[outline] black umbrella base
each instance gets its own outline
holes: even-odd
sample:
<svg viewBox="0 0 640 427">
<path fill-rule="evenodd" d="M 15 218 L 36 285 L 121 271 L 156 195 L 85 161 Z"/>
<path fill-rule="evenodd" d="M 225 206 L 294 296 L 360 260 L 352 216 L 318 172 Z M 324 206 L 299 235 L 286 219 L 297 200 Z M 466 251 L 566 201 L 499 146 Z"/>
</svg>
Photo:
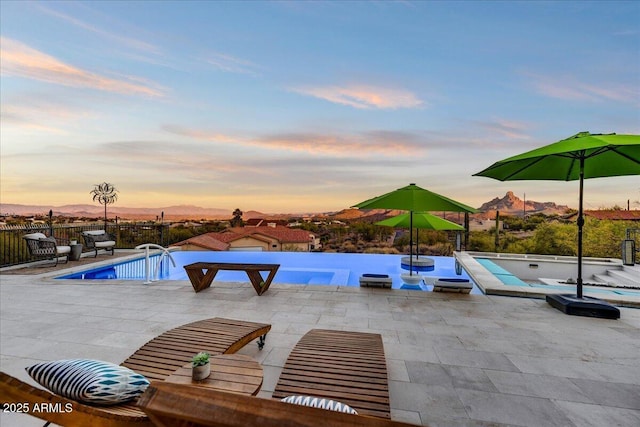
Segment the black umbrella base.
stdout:
<svg viewBox="0 0 640 427">
<path fill-rule="evenodd" d="M 575 295 L 567 294 L 552 294 L 546 296 L 546 300 L 550 305 L 566 314 L 571 315 L 611 319 L 620 319 L 620 312 L 618 308 L 602 300 L 586 296 L 579 298 Z"/>
</svg>

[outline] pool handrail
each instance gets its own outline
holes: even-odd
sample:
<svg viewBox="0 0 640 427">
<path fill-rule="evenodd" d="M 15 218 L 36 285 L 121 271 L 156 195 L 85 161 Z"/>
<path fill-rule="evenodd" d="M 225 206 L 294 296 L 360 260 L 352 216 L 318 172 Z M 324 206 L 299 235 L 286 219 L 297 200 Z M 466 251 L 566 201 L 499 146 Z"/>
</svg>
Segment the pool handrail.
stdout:
<svg viewBox="0 0 640 427">
<path fill-rule="evenodd" d="M 144 284 L 150 284 L 154 281 L 159 280 L 158 276 L 161 263 L 162 260 L 165 256 L 169 258 L 175 269 L 176 265 L 175 261 L 171 255 L 169 248 L 165 248 L 159 245 L 152 243 L 147 243 L 134 247 L 138 250 L 145 249 L 145 280 Z M 162 252 L 159 259 L 155 269 L 153 277 L 151 279 L 150 271 L 150 267 L 149 250 L 152 248 L 161 250 Z"/>
</svg>

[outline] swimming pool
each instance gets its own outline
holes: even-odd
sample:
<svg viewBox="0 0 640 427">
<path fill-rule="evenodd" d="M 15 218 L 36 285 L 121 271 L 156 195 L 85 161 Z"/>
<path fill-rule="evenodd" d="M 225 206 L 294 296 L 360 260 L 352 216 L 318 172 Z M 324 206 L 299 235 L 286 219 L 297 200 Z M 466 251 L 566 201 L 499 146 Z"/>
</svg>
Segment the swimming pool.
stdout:
<svg viewBox="0 0 640 427">
<path fill-rule="evenodd" d="M 167 257 L 162 259 L 159 271 L 159 280 L 189 280 L 183 266 L 196 262 L 260 263 L 281 265 L 273 283 L 290 284 L 359 286 L 359 277 L 365 273 L 388 274 L 392 279 L 392 289 L 410 289 L 401 280 L 400 275 L 408 272 L 401 267 L 402 255 L 338 253 L 279 252 L 187 251 L 175 251 L 170 253 L 177 264 L 175 268 Z M 106 280 L 112 279 L 125 280 L 145 280 L 145 259 L 141 258 L 74 273 L 56 278 L 59 279 Z M 436 263 L 432 271 L 418 271 L 421 276 L 436 278 L 452 277 L 470 279 L 464 269 L 459 276 L 455 270 L 455 261 L 454 257 L 430 256 Z M 220 271 L 216 276 L 217 281 L 234 281 L 247 282 L 247 275 L 241 271 Z M 152 273 L 156 270 L 160 255 L 150 256 Z M 422 284 L 418 290 L 431 290 L 433 286 Z M 478 294 L 483 293 L 474 285 L 472 292 Z"/>
</svg>

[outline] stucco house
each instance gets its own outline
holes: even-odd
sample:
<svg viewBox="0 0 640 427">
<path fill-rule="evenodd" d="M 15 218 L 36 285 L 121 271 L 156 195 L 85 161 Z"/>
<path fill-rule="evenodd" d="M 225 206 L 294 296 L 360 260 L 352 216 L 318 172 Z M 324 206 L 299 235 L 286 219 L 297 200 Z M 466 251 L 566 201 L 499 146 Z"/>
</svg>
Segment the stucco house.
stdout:
<svg viewBox="0 0 640 427">
<path fill-rule="evenodd" d="M 318 248 L 319 244 L 317 237 L 308 231 L 279 226 L 253 226 L 255 227 L 233 228 L 220 232 L 213 232 L 194 237 L 171 245 L 178 246 L 185 250 L 242 251 L 289 251 L 308 252 Z"/>
</svg>

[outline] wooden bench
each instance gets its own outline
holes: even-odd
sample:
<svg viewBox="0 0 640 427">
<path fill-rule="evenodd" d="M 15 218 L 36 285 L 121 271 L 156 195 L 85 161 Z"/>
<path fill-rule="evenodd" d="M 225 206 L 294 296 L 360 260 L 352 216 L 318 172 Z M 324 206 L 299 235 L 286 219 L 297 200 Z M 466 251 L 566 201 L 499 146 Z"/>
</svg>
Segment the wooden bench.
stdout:
<svg viewBox="0 0 640 427">
<path fill-rule="evenodd" d="M 143 375 L 151 381 L 163 380 L 189 361 L 197 352 L 206 351 L 213 355 L 222 354 L 232 354 L 257 338 L 261 349 L 265 338 L 272 325 L 220 318 L 212 318 L 191 323 L 167 331 L 145 344 L 121 364 Z M 17 403 L 28 404 L 30 415 L 58 424 L 66 426 L 117 427 L 142 426 L 152 426 L 148 416 L 137 406 L 136 401 L 118 405 L 102 407 L 86 405 L 54 394 L 46 390 L 32 386 L 3 372 L 0 372 L 0 394 L 2 403 Z M 49 412 L 33 411 L 37 407 L 72 408 L 69 413 L 62 410 Z"/>
<path fill-rule="evenodd" d="M 315 426 L 332 427 L 410 427 L 415 425 L 386 419 L 338 412 L 286 403 L 276 400 L 229 393 L 203 388 L 194 390 L 191 386 L 153 382 L 138 401 L 141 409 L 147 413 L 156 426 L 171 427 L 307 427 Z"/>
<path fill-rule="evenodd" d="M 248 276 L 250 281 L 258 295 L 261 295 L 267 291 L 280 266 L 279 264 L 260 264 L 197 262 L 184 266 L 195 292 L 199 292 L 209 287 L 213 281 L 218 271 L 222 270 L 245 271 Z M 262 278 L 261 271 L 269 272 L 267 279 Z"/>
<path fill-rule="evenodd" d="M 292 395 L 305 395 L 336 400 L 351 406 L 358 414 L 390 419 L 390 410 L 387 369 L 382 339 L 380 334 L 314 329 L 303 336 L 293 349 L 286 362 L 272 396 L 279 399 Z"/>
</svg>

